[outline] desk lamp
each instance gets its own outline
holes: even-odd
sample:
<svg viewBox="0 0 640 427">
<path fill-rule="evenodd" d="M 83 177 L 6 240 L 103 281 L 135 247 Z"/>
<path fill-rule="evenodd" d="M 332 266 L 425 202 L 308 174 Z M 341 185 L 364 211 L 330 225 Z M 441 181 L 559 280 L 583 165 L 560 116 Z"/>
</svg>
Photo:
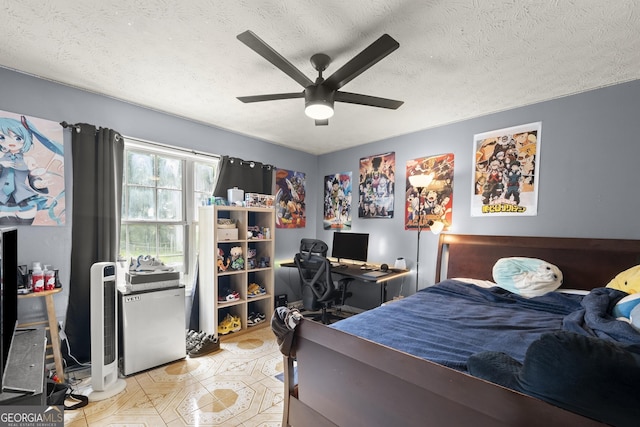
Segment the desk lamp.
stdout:
<svg viewBox="0 0 640 427">
<path fill-rule="evenodd" d="M 421 200 L 420 196 L 423 190 L 428 187 L 434 178 L 434 173 L 429 174 L 413 175 L 408 178 L 410 185 L 416 189 L 418 194 L 418 226 L 417 243 L 416 266 L 416 293 L 419 289 L 419 263 L 420 257 L 419 253 L 420 249 L 420 238 L 422 226 L 422 221 Z M 426 224 L 431 227 L 431 229 L 434 234 L 439 234 L 442 230 L 445 224 L 440 221 L 435 221 L 429 220 Z"/>
</svg>

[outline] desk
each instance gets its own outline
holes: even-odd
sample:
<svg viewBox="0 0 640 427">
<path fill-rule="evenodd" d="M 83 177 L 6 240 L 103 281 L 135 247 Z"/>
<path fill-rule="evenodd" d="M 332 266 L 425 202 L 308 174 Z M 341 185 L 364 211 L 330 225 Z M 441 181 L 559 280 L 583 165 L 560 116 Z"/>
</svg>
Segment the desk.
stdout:
<svg viewBox="0 0 640 427">
<path fill-rule="evenodd" d="M 373 277 L 366 274 L 375 271 L 381 271 L 377 268 L 361 269 L 361 266 L 357 264 L 341 263 L 339 267 L 332 267 L 332 274 L 339 275 L 345 277 L 370 283 L 380 284 L 380 305 L 386 302 L 387 298 L 386 291 L 386 283 L 391 280 L 405 276 L 409 274 L 410 270 L 389 269 L 386 274 L 375 277 Z M 281 262 L 280 267 L 297 268 L 296 264 L 293 262 Z"/>
<path fill-rule="evenodd" d="M 43 322 L 35 322 L 19 325 L 22 328 L 28 328 L 39 324 L 48 323 L 48 327 L 51 339 L 51 345 L 53 353 L 53 357 L 55 364 L 56 373 L 60 380 L 64 381 L 64 371 L 60 347 L 60 340 L 58 330 L 58 325 L 56 317 L 53 295 L 62 291 L 62 288 L 54 288 L 56 289 L 45 291 L 18 295 L 19 299 L 23 298 L 44 297 L 46 305 L 47 319 Z"/>
</svg>

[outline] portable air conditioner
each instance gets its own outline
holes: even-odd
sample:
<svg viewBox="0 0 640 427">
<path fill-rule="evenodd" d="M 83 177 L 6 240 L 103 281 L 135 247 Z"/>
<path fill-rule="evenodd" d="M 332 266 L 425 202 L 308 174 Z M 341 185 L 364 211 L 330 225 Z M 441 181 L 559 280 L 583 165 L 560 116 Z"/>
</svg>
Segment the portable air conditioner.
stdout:
<svg viewBox="0 0 640 427">
<path fill-rule="evenodd" d="M 89 401 L 97 401 L 105 399 L 120 393 L 126 387 L 126 382 L 118 376 L 118 351 L 117 347 L 118 341 L 117 332 L 118 328 L 117 309 L 116 266 L 114 262 L 100 262 L 92 265 L 91 270 L 90 310 L 91 314 L 91 385 L 93 390 L 89 396 Z"/>
</svg>

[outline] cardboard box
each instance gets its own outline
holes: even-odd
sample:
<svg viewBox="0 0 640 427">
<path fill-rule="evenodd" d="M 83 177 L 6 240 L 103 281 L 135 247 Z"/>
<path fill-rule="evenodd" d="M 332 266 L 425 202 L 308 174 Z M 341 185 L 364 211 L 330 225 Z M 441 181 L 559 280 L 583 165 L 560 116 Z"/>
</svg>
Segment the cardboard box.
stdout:
<svg viewBox="0 0 640 427">
<path fill-rule="evenodd" d="M 254 193 L 245 193 L 245 205 L 248 207 L 255 207 L 274 208 L 275 202 L 275 195 L 270 195 Z"/>
<path fill-rule="evenodd" d="M 238 230 L 237 228 L 225 229 L 218 228 L 216 231 L 217 236 L 217 240 L 220 241 L 238 240 Z"/>
</svg>

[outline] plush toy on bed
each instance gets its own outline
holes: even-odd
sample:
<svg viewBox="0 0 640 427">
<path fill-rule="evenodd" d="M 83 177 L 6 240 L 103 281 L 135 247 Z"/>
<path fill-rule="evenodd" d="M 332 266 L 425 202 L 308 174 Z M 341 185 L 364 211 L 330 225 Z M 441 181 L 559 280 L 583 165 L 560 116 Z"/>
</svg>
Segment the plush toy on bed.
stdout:
<svg viewBox="0 0 640 427">
<path fill-rule="evenodd" d="M 518 257 L 500 258 L 493 267 L 493 277 L 494 281 L 499 287 L 528 298 L 542 295 L 555 290 L 561 286 L 563 278 L 562 273 L 558 267 L 543 260 L 534 258 Z"/>
<path fill-rule="evenodd" d="M 630 295 L 624 297 L 617 302 L 612 311 L 613 316 L 620 320 L 625 321 L 632 324 L 636 329 L 640 329 L 640 309 L 636 310 L 636 308 L 640 303 L 640 264 L 621 272 L 608 283 L 606 287 L 616 289 L 625 292 Z"/>
<path fill-rule="evenodd" d="M 629 294 L 640 293 L 640 265 L 638 265 L 621 272 L 610 281 L 605 287 L 621 290 Z"/>
</svg>

